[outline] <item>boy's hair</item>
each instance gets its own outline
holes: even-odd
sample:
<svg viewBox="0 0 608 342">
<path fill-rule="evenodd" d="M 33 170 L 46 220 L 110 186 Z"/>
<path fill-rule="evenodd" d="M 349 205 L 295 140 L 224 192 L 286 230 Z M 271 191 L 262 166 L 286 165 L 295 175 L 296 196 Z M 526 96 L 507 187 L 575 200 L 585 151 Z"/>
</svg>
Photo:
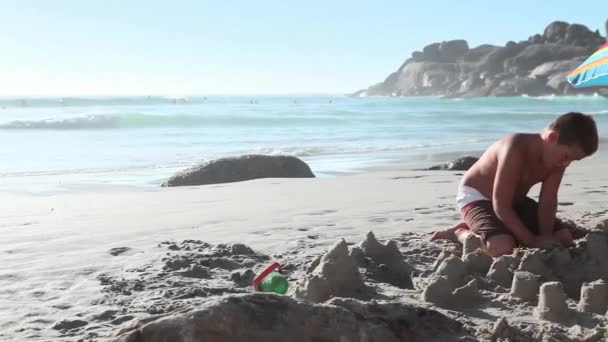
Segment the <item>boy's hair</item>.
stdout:
<svg viewBox="0 0 608 342">
<path fill-rule="evenodd" d="M 553 122 L 549 124 L 548 128 L 558 133 L 559 133 L 558 143 L 565 145 L 578 145 L 588 157 L 597 151 L 598 145 L 598 135 L 596 125 L 594 120 L 591 116 L 576 112 L 569 112 L 558 117 Z"/>
</svg>

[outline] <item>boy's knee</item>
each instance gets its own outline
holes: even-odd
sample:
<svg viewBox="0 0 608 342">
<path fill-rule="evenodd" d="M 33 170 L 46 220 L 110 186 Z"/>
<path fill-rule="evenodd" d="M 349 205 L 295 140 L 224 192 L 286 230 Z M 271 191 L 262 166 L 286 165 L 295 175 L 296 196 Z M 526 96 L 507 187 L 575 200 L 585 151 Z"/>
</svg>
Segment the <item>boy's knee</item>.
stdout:
<svg viewBox="0 0 608 342">
<path fill-rule="evenodd" d="M 511 235 L 504 234 L 492 236 L 487 238 L 485 245 L 485 252 L 492 257 L 498 257 L 502 255 L 506 255 L 511 254 L 516 246 L 515 240 Z"/>
</svg>

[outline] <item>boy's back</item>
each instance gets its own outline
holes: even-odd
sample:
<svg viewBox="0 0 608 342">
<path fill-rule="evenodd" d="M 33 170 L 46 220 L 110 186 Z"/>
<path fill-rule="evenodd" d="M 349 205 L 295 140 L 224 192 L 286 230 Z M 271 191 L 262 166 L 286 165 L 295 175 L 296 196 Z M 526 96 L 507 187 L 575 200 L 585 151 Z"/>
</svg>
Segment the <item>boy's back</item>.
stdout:
<svg viewBox="0 0 608 342">
<path fill-rule="evenodd" d="M 508 178 L 516 181 L 512 184 L 501 184 L 514 188 L 513 202 L 517 202 L 525 198 L 530 189 L 536 184 L 543 181 L 552 172 L 561 172 L 561 169 L 550 169 L 545 166 L 542 150 L 542 139 L 536 134 L 515 133 L 504 137 L 489 147 L 476 163 L 466 172 L 460 185 L 470 186 L 476 189 L 489 199 L 493 199 L 494 186 L 500 160 L 508 163 L 502 170 L 514 174 Z M 521 162 L 514 162 L 517 158 Z"/>
</svg>

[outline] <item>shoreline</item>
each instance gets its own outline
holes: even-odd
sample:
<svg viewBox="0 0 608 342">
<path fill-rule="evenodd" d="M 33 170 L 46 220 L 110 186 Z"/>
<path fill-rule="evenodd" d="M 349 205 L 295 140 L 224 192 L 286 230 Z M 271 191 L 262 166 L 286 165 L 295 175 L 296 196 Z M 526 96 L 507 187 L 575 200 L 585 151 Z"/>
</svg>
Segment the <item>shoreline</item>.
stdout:
<svg viewBox="0 0 608 342">
<path fill-rule="evenodd" d="M 313 171 L 316 177 L 322 179 L 326 178 L 347 177 L 378 172 L 423 171 L 430 167 L 450 162 L 456 159 L 467 156 L 480 157 L 484 149 L 468 149 L 466 150 L 446 150 L 413 154 L 393 153 L 382 157 L 377 155 L 382 162 L 370 163 L 372 156 L 367 156 L 368 164 L 355 167 L 345 170 L 323 171 Z M 167 178 L 161 178 L 154 182 L 148 180 L 144 183 L 138 184 L 70 184 L 58 186 L 47 185 L 46 189 L 32 190 L 19 189 L 8 187 L 0 188 L 0 194 L 5 193 L 19 195 L 46 196 L 64 193 L 82 193 L 134 191 L 141 190 L 145 191 L 160 188 L 160 184 Z M 608 153 L 606 149 L 608 141 L 600 139 L 600 146 L 597 152 L 590 159 L 608 160 Z M 307 165 L 316 164 L 308 160 Z M 230 183 L 218 183 L 217 185 Z"/>
<path fill-rule="evenodd" d="M 481 156 L 482 150 L 455 151 L 435 151 L 420 153 L 385 153 L 355 154 L 328 156 L 318 156 L 310 158 L 304 157 L 298 157 L 309 165 L 317 178 L 330 178 L 356 175 L 379 171 L 396 171 L 407 170 L 414 171 L 449 162 L 455 159 L 466 156 Z M 155 189 L 172 174 L 164 178 L 147 179 L 136 184 L 95 184 L 65 183 L 60 185 L 45 183 L 28 189 L 6 186 L 0 187 L 0 193 L 6 193 L 40 195 L 51 195 L 56 193 L 103 192 L 109 192 L 125 190 L 150 189 Z M 328 160 L 335 166 L 332 170 L 326 170 L 321 165 L 320 170 L 315 171 L 314 166 L 324 163 Z M 12 177 L 3 179 L 6 183 L 10 183 L 11 179 L 20 178 L 26 179 L 29 177 Z M 26 181 L 21 181 L 16 185 L 26 184 Z M 185 167 L 175 172 L 189 168 Z"/>
</svg>

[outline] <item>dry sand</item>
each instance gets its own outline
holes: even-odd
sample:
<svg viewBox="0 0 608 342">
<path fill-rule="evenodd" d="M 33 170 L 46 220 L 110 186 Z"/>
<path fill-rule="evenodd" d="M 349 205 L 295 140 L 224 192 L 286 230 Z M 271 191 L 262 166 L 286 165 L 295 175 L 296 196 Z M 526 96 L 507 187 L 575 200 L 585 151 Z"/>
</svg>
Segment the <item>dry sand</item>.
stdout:
<svg viewBox="0 0 608 342">
<path fill-rule="evenodd" d="M 258 297 L 249 297 L 251 276 L 273 260 L 281 262 L 290 281 L 289 296 L 314 302 L 344 296 L 356 298 L 358 304 L 335 298 L 322 308 L 334 308 L 366 318 L 372 305 L 409 305 L 436 310 L 462 328 L 458 334 L 435 336 L 435 340 L 515 340 L 598 341 L 606 339 L 606 316 L 578 312 L 578 293 L 581 283 L 605 276 L 608 249 L 602 233 L 570 250 L 537 251 L 535 255 L 522 251 L 510 260 L 501 260 L 490 267 L 490 277 L 482 274 L 491 264 L 481 255 L 471 255 L 460 261 L 460 246 L 447 242 L 428 243 L 429 233 L 456 223 L 459 217 L 453 202 L 461 172 L 388 170 L 334 178 L 300 179 L 264 179 L 230 184 L 177 188 L 102 190 L 38 195 L 10 193 L 0 194 L 3 205 L 0 214 L 0 340 L 55 340 L 59 341 L 104 340 L 131 334 L 143 323 L 159 317 L 202 308 L 222 306 L 220 295 L 243 294 L 245 304 Z M 595 158 L 574 164 L 566 174 L 560 194 L 559 214 L 590 230 L 608 218 L 606 203 L 608 175 L 603 168 L 604 160 Z M 515 268 L 541 275 L 541 282 L 562 281 L 569 311 L 550 301 L 560 296 L 559 286 L 544 287 L 550 297 L 525 301 L 509 295 L 508 283 Z M 363 285 L 354 290 L 327 278 L 333 270 L 352 263 L 361 275 L 351 283 Z M 299 312 L 316 312 L 315 305 L 280 298 L 276 301 Z M 374 247 L 376 242 L 361 243 L 371 230 L 382 244 L 394 239 L 393 247 Z M 316 278 L 326 283 L 323 291 L 307 288 Z M 344 238 L 345 244 L 332 255 L 318 259 Z M 389 323 L 394 310 L 409 310 L 391 306 L 382 320 Z M 542 317 L 560 317 L 556 323 Z M 395 260 L 395 248 L 403 258 Z M 257 320 L 247 328 L 260 326 Z M 331 260 L 341 260 L 337 268 Z"/>
</svg>

